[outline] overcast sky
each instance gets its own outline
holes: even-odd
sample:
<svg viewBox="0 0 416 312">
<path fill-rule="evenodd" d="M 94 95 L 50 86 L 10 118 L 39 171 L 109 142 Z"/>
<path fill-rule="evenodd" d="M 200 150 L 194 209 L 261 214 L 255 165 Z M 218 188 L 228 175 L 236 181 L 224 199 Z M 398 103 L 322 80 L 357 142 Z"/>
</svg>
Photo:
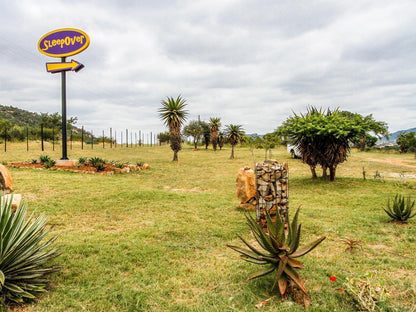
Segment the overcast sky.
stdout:
<svg viewBox="0 0 416 312">
<path fill-rule="evenodd" d="M 188 102 L 189 120 L 201 119 L 207 121 L 212 117 L 220 117 L 223 125 L 240 123 L 246 132 L 264 134 L 273 131 L 294 112 L 305 112 L 308 105 L 337 108 L 366 115 L 371 114 L 378 120 L 388 122 L 390 132 L 416 127 L 416 0 L 341 1 L 251 0 L 167 1 L 53 0 L 0 0 L 0 104 L 13 106 L 34 112 L 61 113 L 60 74 L 47 73 L 45 63 L 61 60 L 41 54 L 37 49 L 38 39 L 52 30 L 64 28 L 80 29 L 89 35 L 91 42 L 87 50 L 68 58 L 81 62 L 86 67 L 78 73 L 67 72 L 67 115 L 79 117 L 77 125 L 98 133 L 124 129 L 159 132 L 166 130 L 159 119 L 160 102 L 168 96 L 177 97 L 180 93 Z"/>
</svg>

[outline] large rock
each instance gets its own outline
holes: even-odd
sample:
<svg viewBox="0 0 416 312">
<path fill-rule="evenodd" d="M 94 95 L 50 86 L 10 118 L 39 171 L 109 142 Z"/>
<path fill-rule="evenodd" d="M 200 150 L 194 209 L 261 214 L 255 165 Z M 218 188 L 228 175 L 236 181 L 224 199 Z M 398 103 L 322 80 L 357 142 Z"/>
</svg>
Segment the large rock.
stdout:
<svg viewBox="0 0 416 312">
<path fill-rule="evenodd" d="M 236 196 L 240 199 L 241 203 L 248 203 L 251 199 L 256 197 L 256 187 L 254 171 L 248 167 L 243 167 L 245 168 L 240 168 L 236 179 Z"/>
<path fill-rule="evenodd" d="M 10 172 L 4 165 L 0 164 L 0 186 L 1 190 L 0 191 L 4 192 L 7 194 L 8 194 L 13 192 L 12 187 L 13 181 Z"/>
<path fill-rule="evenodd" d="M 2 195 L 2 200 L 7 201 L 5 202 L 10 203 L 11 200 L 12 202 L 12 209 L 15 210 L 19 207 L 22 200 L 22 195 L 20 194 L 7 194 L 3 196 Z"/>
</svg>

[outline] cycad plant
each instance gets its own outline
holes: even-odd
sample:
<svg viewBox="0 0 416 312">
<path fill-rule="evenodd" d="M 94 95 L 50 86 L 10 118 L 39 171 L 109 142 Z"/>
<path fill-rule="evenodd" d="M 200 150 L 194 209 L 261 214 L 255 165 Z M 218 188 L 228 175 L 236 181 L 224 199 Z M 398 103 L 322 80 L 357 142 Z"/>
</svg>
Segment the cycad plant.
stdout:
<svg viewBox="0 0 416 312">
<path fill-rule="evenodd" d="M 45 291 L 45 288 L 48 282 L 48 275 L 57 270 L 57 266 L 51 263 L 58 255 L 57 249 L 52 247 L 55 238 L 46 239 L 50 229 L 47 226 L 47 222 L 44 214 L 36 218 L 33 213 L 26 219 L 27 211 L 26 204 L 22 204 L 14 211 L 12 208 L 12 199 L 7 200 L 2 197 L 0 207 L 0 303 L 3 307 L 11 302 L 20 303 L 34 298 L 38 294 Z"/>
<path fill-rule="evenodd" d="M 416 212 L 413 213 L 414 208 L 415 204 L 415 200 L 411 201 L 410 196 L 406 198 L 398 194 L 396 194 L 391 205 L 390 201 L 390 197 L 388 200 L 387 209 L 383 209 L 393 221 L 404 223 L 409 219 L 415 216 Z"/>
<path fill-rule="evenodd" d="M 221 126 L 220 118 L 215 117 L 211 117 L 209 123 L 211 139 L 211 143 L 212 143 L 214 151 L 216 151 L 218 142 L 218 136 L 219 130 Z"/>
<path fill-rule="evenodd" d="M 324 236 L 303 247 L 299 247 L 301 228 L 301 224 L 298 225 L 298 221 L 299 207 L 292 221 L 288 221 L 288 226 L 285 232 L 285 226 L 278 214 L 276 217 L 276 223 L 273 222 L 268 212 L 266 212 L 267 230 L 263 230 L 262 228 L 251 215 L 246 215 L 248 225 L 252 233 L 260 248 L 255 247 L 240 236 L 239 237 L 248 248 L 242 248 L 237 246 L 227 245 L 227 246 L 240 253 L 243 260 L 260 265 L 265 266 L 265 268 L 248 276 L 248 280 L 260 277 L 275 272 L 274 283 L 271 290 L 272 293 L 277 286 L 282 297 L 286 296 L 297 288 L 301 290 L 304 294 L 298 302 L 300 301 L 307 307 L 309 304 L 309 297 L 303 281 L 296 270 L 304 267 L 303 263 L 296 259 L 308 253 L 323 241 L 326 237 Z"/>
<path fill-rule="evenodd" d="M 185 110 L 186 105 L 186 100 L 179 95 L 176 100 L 172 97 L 167 97 L 167 99 L 161 102 L 162 106 L 159 110 L 159 115 L 162 121 L 169 127 L 170 141 L 170 146 L 174 153 L 173 161 L 178 161 L 178 152 L 182 149 L 181 127 L 185 120 L 188 114 L 187 110 Z"/>
<path fill-rule="evenodd" d="M 244 131 L 241 125 L 233 125 L 231 124 L 226 126 L 226 130 L 225 130 L 227 141 L 231 144 L 232 148 L 230 159 L 234 159 L 234 147 L 242 140 L 244 133 Z"/>
<path fill-rule="evenodd" d="M 89 160 L 89 162 L 92 166 L 96 168 L 97 171 L 102 171 L 104 170 L 106 161 L 103 159 L 99 157 L 91 157 Z"/>
</svg>

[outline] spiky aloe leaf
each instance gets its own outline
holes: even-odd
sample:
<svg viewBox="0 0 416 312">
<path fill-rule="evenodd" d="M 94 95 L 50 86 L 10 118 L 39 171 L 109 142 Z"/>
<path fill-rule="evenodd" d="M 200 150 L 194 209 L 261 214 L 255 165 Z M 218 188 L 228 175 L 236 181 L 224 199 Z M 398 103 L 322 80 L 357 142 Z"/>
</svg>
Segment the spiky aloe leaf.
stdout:
<svg viewBox="0 0 416 312">
<path fill-rule="evenodd" d="M 383 209 L 388 215 L 388 216 L 394 220 L 397 220 L 397 216 L 392 212 L 390 211 L 392 210 L 388 210 L 383 208 Z"/>
<path fill-rule="evenodd" d="M 250 274 L 247 280 L 249 280 L 263 276 L 264 276 L 271 273 L 277 269 L 274 267 L 270 267 L 272 268 L 269 268 Z"/>
<path fill-rule="evenodd" d="M 296 244 L 296 240 L 298 240 L 299 242 L 300 236 L 300 231 L 297 231 L 298 227 L 297 222 L 298 224 L 298 217 L 300 209 L 300 206 L 299 206 L 296 211 L 295 215 L 292 221 L 291 223 L 288 215 L 288 232 L 289 232 L 287 237 L 286 244 L 288 244 L 292 251 Z"/>
<path fill-rule="evenodd" d="M 0 270 L 0 290 L 2 285 L 3 285 L 5 281 L 5 277 L 4 273 Z"/>
<path fill-rule="evenodd" d="M 275 249 L 270 238 L 264 231 L 252 216 L 248 215 L 246 215 L 247 220 L 250 227 L 256 239 L 261 246 L 263 248 L 272 254 L 275 255 L 277 254 Z"/>
<path fill-rule="evenodd" d="M 13 213 L 10 202 L 8 203 L 2 200 L 0 206 L 0 279 L 2 294 L 6 300 L 10 300 L 16 302 L 22 302 L 27 299 L 33 299 L 38 292 L 44 291 L 44 287 L 47 283 L 47 275 L 57 270 L 57 266 L 50 263 L 58 256 L 57 249 L 51 249 L 54 238 L 44 241 L 50 230 L 46 228 L 47 224 L 46 218 L 42 215 L 36 218 L 33 212 L 28 218 L 26 217 L 27 211 L 26 204 L 21 204 Z"/>
<path fill-rule="evenodd" d="M 326 237 L 327 236 L 324 236 L 314 241 L 309 244 L 298 249 L 293 253 L 291 254 L 290 255 L 291 258 L 296 258 L 304 255 L 308 253 L 321 243 Z"/>
<path fill-rule="evenodd" d="M 255 260 L 251 258 L 246 257 L 242 255 L 241 256 L 242 260 L 244 260 L 244 261 L 260 265 L 263 265 L 270 264 L 270 262 L 263 260 L 259 261 L 261 260 Z"/>
<path fill-rule="evenodd" d="M 273 222 L 269 213 L 266 208 L 266 216 L 267 228 L 269 229 L 271 236 L 276 239 L 274 240 L 277 242 L 277 246 L 281 246 L 284 242 L 284 225 L 282 221 L 281 222 L 280 214 L 276 214 L 276 223 Z"/>
<path fill-rule="evenodd" d="M 274 289 L 278 283 L 278 281 L 281 277 L 283 272 L 287 265 L 288 258 L 285 256 L 284 256 L 279 263 L 276 274 L 275 282 L 274 283 L 271 290 L 273 292 Z"/>
<path fill-rule="evenodd" d="M 263 252 L 254 247 L 247 242 L 244 238 L 239 235 L 238 236 L 243 242 L 247 247 L 257 254 L 260 255 L 268 257 L 272 257 L 273 256 L 269 253 Z"/>
<path fill-rule="evenodd" d="M 262 261 L 261 256 L 250 250 L 242 248 L 237 246 L 229 245 L 227 243 L 227 247 L 228 247 L 236 251 L 245 256 L 255 260 Z"/>
<path fill-rule="evenodd" d="M 281 295 L 283 296 L 285 294 L 287 287 L 288 282 L 287 278 L 286 278 L 282 276 L 281 276 L 278 281 L 279 290 Z"/>
<path fill-rule="evenodd" d="M 291 253 L 295 252 L 298 249 L 300 241 L 301 229 L 301 224 L 299 224 L 298 228 L 293 232 L 294 234 L 294 239 L 291 241 L 289 245 Z"/>
<path fill-rule="evenodd" d="M 289 266 L 286 266 L 284 270 L 284 271 L 299 287 L 306 295 L 307 293 L 307 291 L 303 282 L 303 281 L 299 275 L 294 269 Z"/>
<path fill-rule="evenodd" d="M 298 268 L 304 268 L 304 264 L 300 261 L 296 259 L 294 259 L 289 256 L 288 259 L 288 263 L 291 267 Z"/>
</svg>

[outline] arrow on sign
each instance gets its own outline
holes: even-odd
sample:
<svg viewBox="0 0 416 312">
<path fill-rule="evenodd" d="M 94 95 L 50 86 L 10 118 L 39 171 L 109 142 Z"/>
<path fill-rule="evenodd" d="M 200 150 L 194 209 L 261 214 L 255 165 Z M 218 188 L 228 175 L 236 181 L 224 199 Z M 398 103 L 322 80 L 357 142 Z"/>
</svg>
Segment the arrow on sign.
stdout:
<svg viewBox="0 0 416 312">
<path fill-rule="evenodd" d="M 70 70 L 78 72 L 80 70 L 84 67 L 84 65 L 74 60 L 71 60 L 71 62 L 62 62 L 46 63 L 47 72 L 55 73 L 64 71 L 68 71 Z"/>
</svg>

